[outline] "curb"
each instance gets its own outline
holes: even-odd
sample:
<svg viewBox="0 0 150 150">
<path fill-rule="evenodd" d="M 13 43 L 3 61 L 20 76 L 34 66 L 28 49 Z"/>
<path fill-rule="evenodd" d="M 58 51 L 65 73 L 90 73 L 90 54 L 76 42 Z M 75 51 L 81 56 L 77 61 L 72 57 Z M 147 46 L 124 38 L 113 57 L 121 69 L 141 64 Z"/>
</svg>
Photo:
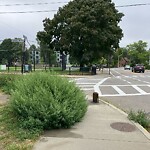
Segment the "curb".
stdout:
<svg viewBox="0 0 150 150">
<path fill-rule="evenodd" d="M 135 121 L 129 120 L 145 135 L 145 137 L 149 139 L 150 141 L 150 133 L 138 123 L 134 122 Z M 109 106 L 118 111 L 122 114 L 126 116 L 127 118 L 128 114 L 123 111 L 115 106 L 101 99 L 100 100 L 100 101 Z"/>
</svg>

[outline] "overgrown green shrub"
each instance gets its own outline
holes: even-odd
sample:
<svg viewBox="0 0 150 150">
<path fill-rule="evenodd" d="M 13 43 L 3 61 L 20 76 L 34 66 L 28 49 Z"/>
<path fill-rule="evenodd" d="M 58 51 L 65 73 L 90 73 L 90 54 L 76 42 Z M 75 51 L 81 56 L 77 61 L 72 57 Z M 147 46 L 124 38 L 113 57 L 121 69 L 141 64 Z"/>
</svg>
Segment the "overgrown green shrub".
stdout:
<svg viewBox="0 0 150 150">
<path fill-rule="evenodd" d="M 145 128 L 146 128 L 150 127 L 150 119 L 146 113 L 145 112 L 145 111 L 140 110 L 136 112 L 131 111 L 129 112 L 128 117 L 129 119 L 134 121 L 138 123 L 144 127 Z"/>
<path fill-rule="evenodd" d="M 22 128 L 29 129 L 40 129 L 63 128 L 67 128 L 73 125 L 77 122 L 81 120 L 81 119 L 84 115 L 87 109 L 87 103 L 85 99 L 85 95 L 82 93 L 78 87 L 76 87 L 74 83 L 70 82 L 66 79 L 59 77 L 59 76 L 48 73 L 33 73 L 35 74 L 30 74 L 22 77 L 24 78 L 15 82 L 15 89 L 11 94 L 11 99 L 9 104 L 9 108 L 11 112 L 11 114 L 19 120 L 19 123 Z"/>
<path fill-rule="evenodd" d="M 21 78 L 21 76 L 20 75 L 12 74 L 0 74 L 0 87 L 5 93 L 10 94 L 11 89 L 13 89 L 14 85 L 13 85 L 15 80 Z"/>
</svg>

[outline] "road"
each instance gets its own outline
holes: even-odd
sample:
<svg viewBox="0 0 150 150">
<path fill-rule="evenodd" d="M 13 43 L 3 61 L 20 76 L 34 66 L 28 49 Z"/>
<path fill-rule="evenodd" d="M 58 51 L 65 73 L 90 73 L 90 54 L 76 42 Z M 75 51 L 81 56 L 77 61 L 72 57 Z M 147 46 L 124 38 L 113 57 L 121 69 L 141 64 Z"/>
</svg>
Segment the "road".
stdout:
<svg viewBox="0 0 150 150">
<path fill-rule="evenodd" d="M 140 110 L 144 110 L 146 113 L 150 113 L 150 71 L 145 71 L 145 73 L 134 73 L 129 70 L 125 70 L 122 68 L 112 68 L 111 71 L 111 76 L 107 73 L 89 77 L 81 78 L 75 80 L 77 85 L 88 95 L 92 95 L 93 91 L 95 91 L 99 93 L 100 99 L 102 99 L 111 103 L 117 107 L 127 112 L 131 110 L 136 111 Z"/>
</svg>

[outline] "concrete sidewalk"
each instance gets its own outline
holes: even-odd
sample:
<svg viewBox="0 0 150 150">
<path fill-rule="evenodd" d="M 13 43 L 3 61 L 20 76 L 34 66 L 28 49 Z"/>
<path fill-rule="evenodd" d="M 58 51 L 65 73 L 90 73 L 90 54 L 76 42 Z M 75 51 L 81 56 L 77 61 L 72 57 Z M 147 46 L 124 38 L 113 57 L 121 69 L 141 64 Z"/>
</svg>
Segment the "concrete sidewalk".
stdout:
<svg viewBox="0 0 150 150">
<path fill-rule="evenodd" d="M 65 129 L 48 131 L 44 133 L 34 146 L 33 150 L 149 150 L 150 148 L 150 133 L 149 133 L 144 129 L 140 125 L 128 120 L 127 116 L 128 115 L 123 112 L 115 107 L 105 102 L 100 101 L 100 103 L 95 103 L 97 104 L 92 103 L 92 98 L 90 94 L 87 95 L 89 103 L 88 110 L 85 116 L 82 121 L 74 126 L 70 129 Z M 104 73 L 98 72 L 96 76 L 93 78 L 100 78 L 99 74 L 100 75 L 106 77 L 111 76 L 107 73 Z"/>
<path fill-rule="evenodd" d="M 92 103 L 90 99 L 89 98 L 90 103 L 88 107 L 88 110 L 85 117 L 84 116 L 83 121 L 77 124 L 73 127 L 69 129 L 54 130 L 46 132 L 35 145 L 33 149 L 34 150 L 149 150 L 150 148 L 150 140 L 149 133 L 142 128 L 140 129 L 132 122 L 128 120 L 126 115 L 116 108 L 101 102 L 97 104 Z M 142 129 L 145 133 L 144 135 L 142 131 Z"/>
</svg>

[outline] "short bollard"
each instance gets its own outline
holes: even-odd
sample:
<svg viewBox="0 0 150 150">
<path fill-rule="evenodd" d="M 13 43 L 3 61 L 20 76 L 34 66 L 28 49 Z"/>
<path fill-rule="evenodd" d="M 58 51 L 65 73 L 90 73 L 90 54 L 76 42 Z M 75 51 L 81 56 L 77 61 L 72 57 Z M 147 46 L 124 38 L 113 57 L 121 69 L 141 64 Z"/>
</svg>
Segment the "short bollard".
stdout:
<svg viewBox="0 0 150 150">
<path fill-rule="evenodd" d="M 99 102 L 98 97 L 98 93 L 97 92 L 93 92 L 93 101 L 94 103 L 98 103 Z"/>
</svg>

